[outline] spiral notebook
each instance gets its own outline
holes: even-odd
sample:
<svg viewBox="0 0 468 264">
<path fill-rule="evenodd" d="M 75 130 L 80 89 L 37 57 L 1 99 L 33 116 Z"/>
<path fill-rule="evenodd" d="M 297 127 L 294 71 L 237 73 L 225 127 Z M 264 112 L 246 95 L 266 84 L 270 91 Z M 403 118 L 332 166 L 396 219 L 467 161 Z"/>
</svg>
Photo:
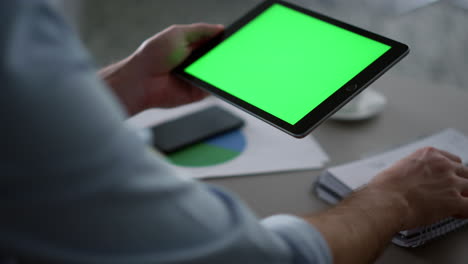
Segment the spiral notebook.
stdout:
<svg viewBox="0 0 468 264">
<path fill-rule="evenodd" d="M 367 158 L 329 168 L 322 173 L 315 185 L 315 189 L 319 198 L 333 204 L 338 203 L 341 199 L 368 182 L 381 171 L 389 167 L 395 162 L 422 147 L 431 146 L 450 152 L 459 156 L 467 165 L 468 157 L 468 138 L 460 132 L 451 128 L 429 136 L 380 154 Z M 433 224 L 412 229 L 401 231 L 393 237 L 392 242 L 400 246 L 407 247 L 416 247 L 456 229 L 468 223 L 468 219 L 462 219 L 448 218 Z"/>
</svg>

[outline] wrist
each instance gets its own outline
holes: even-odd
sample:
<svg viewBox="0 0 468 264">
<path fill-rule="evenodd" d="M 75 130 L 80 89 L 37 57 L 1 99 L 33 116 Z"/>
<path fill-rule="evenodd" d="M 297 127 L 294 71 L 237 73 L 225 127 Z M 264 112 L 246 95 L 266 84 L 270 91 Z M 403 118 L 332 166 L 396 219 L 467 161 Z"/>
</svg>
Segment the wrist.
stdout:
<svg viewBox="0 0 468 264">
<path fill-rule="evenodd" d="M 144 109 L 144 94 L 139 94 L 140 89 L 136 87 L 143 85 L 139 83 L 144 78 L 140 76 L 141 72 L 137 69 L 136 56 L 132 55 L 99 71 L 98 74 L 109 86 L 114 94 L 118 97 L 119 101 L 123 104 L 130 115 L 136 114 Z"/>
<path fill-rule="evenodd" d="M 383 191 L 373 186 L 367 186 L 352 194 L 341 202 L 336 206 L 316 215 L 305 218 L 321 232 L 333 253 L 334 263 L 370 263 L 374 261 L 386 247 L 396 233 L 402 230 L 404 217 L 407 212 L 406 202 L 396 193 Z"/>
<path fill-rule="evenodd" d="M 394 233 L 398 232 L 402 230 L 408 229 L 408 219 L 410 218 L 410 214 L 411 210 L 408 202 L 406 198 L 402 193 L 387 187 L 372 183 L 363 188 L 362 192 L 365 192 L 368 200 L 369 200 L 381 207 L 382 209 L 387 210 L 387 217 L 391 218 L 394 225 Z"/>
</svg>

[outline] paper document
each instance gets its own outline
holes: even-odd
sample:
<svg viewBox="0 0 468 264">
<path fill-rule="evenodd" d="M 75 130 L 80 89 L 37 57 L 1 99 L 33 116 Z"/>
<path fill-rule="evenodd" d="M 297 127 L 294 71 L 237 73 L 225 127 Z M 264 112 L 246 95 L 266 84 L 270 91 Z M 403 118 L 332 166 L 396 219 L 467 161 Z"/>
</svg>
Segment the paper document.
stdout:
<svg viewBox="0 0 468 264">
<path fill-rule="evenodd" d="M 360 160 L 331 168 L 329 170 L 335 177 L 351 188 L 355 189 L 367 182 L 379 172 L 387 168 L 400 159 L 410 154 L 416 150 L 423 147 L 430 146 L 450 152 L 461 157 L 464 161 L 468 160 L 468 138 L 459 132 L 453 129 L 448 129 L 437 134 L 384 153 L 362 160 Z"/>
<path fill-rule="evenodd" d="M 312 169 L 321 169 L 328 160 L 328 157 L 316 140 L 311 136 L 301 139 L 296 139 L 262 121 L 216 98 L 211 97 L 200 102 L 172 109 L 164 110 L 160 109 L 148 110 L 132 118 L 128 121 L 132 126 L 136 126 L 141 128 L 148 127 L 176 118 L 180 116 L 214 104 L 217 104 L 231 111 L 245 120 L 245 125 L 241 130 L 242 136 L 245 140 L 245 147 L 242 151 L 236 158 L 220 164 L 211 166 L 189 167 L 172 165 L 178 170 L 184 171 L 195 178 L 217 177 L 264 173 L 286 171 Z"/>
<path fill-rule="evenodd" d="M 446 0 L 450 3 L 456 6 L 456 7 L 460 7 L 466 9 L 468 9 L 468 0 Z"/>
<path fill-rule="evenodd" d="M 434 3 L 441 1 L 439 0 L 366 0 L 366 4 L 372 7 L 377 11 L 385 15 L 396 16 L 401 16 Z"/>
</svg>

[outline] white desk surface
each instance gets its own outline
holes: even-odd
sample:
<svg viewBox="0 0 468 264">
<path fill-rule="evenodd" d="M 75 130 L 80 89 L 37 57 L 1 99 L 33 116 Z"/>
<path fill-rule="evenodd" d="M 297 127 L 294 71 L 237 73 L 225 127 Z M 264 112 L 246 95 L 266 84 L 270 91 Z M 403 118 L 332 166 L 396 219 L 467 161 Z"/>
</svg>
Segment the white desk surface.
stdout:
<svg viewBox="0 0 468 264">
<path fill-rule="evenodd" d="M 428 135 L 447 127 L 453 127 L 468 135 L 468 92 L 459 90 L 454 87 L 405 78 L 401 78 L 390 72 L 386 74 L 374 83 L 372 87 L 381 92 L 387 97 L 388 103 L 383 113 L 376 117 L 369 120 L 357 122 L 347 122 L 327 121 L 312 133 L 332 159 L 329 165 L 338 164 L 385 150 L 399 144 L 403 144 L 421 136 Z M 236 193 L 261 217 L 277 213 L 308 214 L 329 207 L 324 202 L 320 201 L 312 191 L 312 185 L 321 170 L 283 173 L 205 180 L 225 187 Z M 465 227 L 419 248 L 413 249 L 405 249 L 390 245 L 376 263 L 410 263 L 414 264 L 425 263 L 440 263 L 449 264 L 468 263 L 468 227 Z"/>
</svg>

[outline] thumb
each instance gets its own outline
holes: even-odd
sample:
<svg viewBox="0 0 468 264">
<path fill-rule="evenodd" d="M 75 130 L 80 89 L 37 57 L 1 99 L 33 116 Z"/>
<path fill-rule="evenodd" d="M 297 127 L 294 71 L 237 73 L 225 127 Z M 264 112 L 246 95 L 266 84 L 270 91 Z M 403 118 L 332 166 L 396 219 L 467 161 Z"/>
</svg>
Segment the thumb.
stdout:
<svg viewBox="0 0 468 264">
<path fill-rule="evenodd" d="M 185 27 L 184 30 L 185 37 L 187 44 L 190 48 L 194 49 L 198 47 L 224 30 L 224 26 L 219 24 L 215 25 L 214 24 L 200 23 L 195 23 L 197 24 L 192 24 Z"/>
</svg>

